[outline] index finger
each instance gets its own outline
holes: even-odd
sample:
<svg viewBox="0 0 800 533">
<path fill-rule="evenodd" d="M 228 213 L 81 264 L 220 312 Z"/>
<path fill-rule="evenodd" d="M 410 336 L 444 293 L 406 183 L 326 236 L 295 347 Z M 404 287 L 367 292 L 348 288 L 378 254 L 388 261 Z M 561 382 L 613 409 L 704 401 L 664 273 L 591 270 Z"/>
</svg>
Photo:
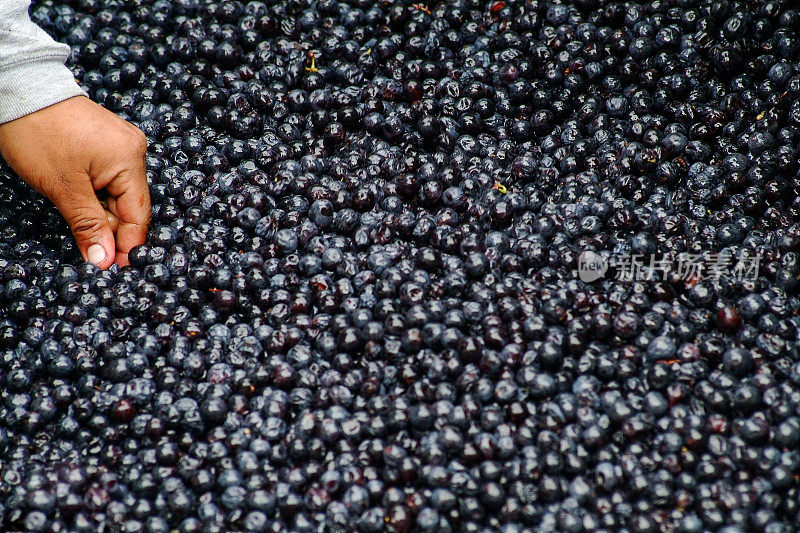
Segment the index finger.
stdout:
<svg viewBox="0 0 800 533">
<path fill-rule="evenodd" d="M 122 259 L 126 258 L 129 251 L 134 247 L 145 242 L 151 215 L 151 205 L 149 191 L 143 161 L 141 167 L 120 173 L 105 187 L 109 194 L 108 203 L 109 210 L 119 219 L 119 226 L 116 233 L 116 246 L 117 252 L 126 255 Z"/>
</svg>

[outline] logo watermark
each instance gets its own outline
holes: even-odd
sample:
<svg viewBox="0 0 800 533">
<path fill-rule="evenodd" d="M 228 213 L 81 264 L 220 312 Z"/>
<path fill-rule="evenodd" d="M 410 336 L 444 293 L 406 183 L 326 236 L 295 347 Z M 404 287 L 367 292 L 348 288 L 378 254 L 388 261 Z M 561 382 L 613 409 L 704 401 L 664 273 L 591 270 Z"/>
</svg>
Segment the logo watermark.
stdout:
<svg viewBox="0 0 800 533">
<path fill-rule="evenodd" d="M 609 265 L 607 260 L 599 254 L 593 251 L 583 251 L 578 258 L 578 273 L 581 280 L 588 283 L 603 278 L 608 270 Z"/>
<path fill-rule="evenodd" d="M 588 250 L 579 255 L 577 263 L 577 274 L 581 280 L 588 283 L 605 278 L 608 273 L 610 278 L 621 281 L 663 281 L 667 280 L 700 281 L 709 279 L 715 281 L 731 281 L 752 280 L 757 278 L 761 260 L 760 254 L 733 258 L 730 254 L 707 252 L 702 253 L 656 254 L 626 254 L 604 255 Z"/>
</svg>

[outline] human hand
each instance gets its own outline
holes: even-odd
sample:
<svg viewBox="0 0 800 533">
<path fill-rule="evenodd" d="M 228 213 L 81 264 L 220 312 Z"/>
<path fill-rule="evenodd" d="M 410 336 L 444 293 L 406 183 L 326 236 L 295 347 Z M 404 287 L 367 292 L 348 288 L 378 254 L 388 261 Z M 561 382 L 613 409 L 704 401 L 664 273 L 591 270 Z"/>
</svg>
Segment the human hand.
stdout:
<svg viewBox="0 0 800 533">
<path fill-rule="evenodd" d="M 20 118 L 0 125 L 0 153 L 11 166 L 28 184 L 51 200 L 67 221 L 85 260 L 105 269 L 115 262 L 123 266 L 128 264 L 128 253 L 132 247 L 144 243 L 151 214 L 151 205 L 145 170 L 146 137 L 139 129 L 85 97 L 79 95 Z M 106 211 L 101 204 L 95 192 L 104 189 L 108 194 Z"/>
</svg>

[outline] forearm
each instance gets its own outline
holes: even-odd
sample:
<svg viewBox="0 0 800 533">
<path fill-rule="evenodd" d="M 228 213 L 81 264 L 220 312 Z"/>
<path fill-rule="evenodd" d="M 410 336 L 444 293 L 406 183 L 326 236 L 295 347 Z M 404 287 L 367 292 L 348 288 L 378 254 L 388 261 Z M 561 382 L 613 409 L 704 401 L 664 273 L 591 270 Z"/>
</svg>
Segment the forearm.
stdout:
<svg viewBox="0 0 800 533">
<path fill-rule="evenodd" d="M 85 94 L 77 84 L 71 72 L 64 64 L 69 54 L 69 46 L 54 41 L 49 35 L 30 20 L 28 13 L 29 0 L 0 0 L 0 124 L 19 118 L 74 96 Z"/>
</svg>

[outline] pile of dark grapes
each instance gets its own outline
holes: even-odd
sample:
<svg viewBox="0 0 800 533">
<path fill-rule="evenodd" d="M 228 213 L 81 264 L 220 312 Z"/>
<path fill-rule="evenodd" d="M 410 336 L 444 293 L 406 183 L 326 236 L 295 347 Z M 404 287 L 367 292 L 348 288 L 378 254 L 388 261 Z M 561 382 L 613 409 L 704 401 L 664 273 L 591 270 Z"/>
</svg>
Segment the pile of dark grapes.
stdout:
<svg viewBox="0 0 800 533">
<path fill-rule="evenodd" d="M 792 0 L 671 0 L 631 1 L 445 0 L 426 4 L 377 0 L 42 0 L 31 6 L 32 19 L 73 50 L 69 66 L 93 99 L 140 127 L 148 137 L 153 219 L 147 242 L 131 252 L 131 266 L 101 271 L 82 262 L 60 214 L 4 166 L 0 171 L 0 529 L 56 532 L 471 531 L 790 532 L 800 525 L 800 377 L 798 276 L 800 272 L 800 13 Z M 670 274 L 652 279 L 582 281 L 576 272 L 579 254 L 588 249 L 604 255 L 704 253 L 760 258 L 757 276 L 728 279 Z"/>
</svg>

